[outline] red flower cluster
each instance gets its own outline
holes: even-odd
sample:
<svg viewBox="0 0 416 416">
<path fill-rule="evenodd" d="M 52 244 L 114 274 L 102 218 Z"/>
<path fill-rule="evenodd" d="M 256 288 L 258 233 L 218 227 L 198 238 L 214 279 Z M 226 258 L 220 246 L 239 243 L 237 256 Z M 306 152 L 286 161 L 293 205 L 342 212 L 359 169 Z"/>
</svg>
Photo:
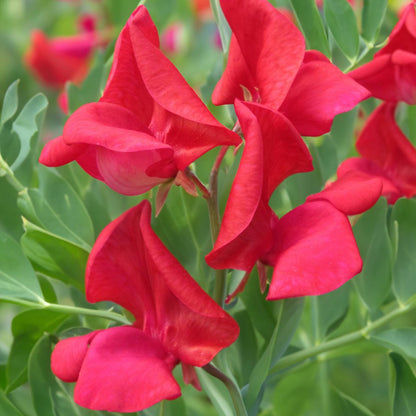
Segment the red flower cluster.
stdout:
<svg viewBox="0 0 416 416">
<path fill-rule="evenodd" d="M 267 298 L 272 300 L 295 296 L 318 295 L 335 289 L 360 271 L 362 263 L 347 216 L 328 201 L 308 202 L 279 219 L 268 205 L 272 193 L 283 180 L 294 173 L 312 170 L 311 156 L 300 135 L 321 135 L 329 130 L 335 115 L 348 110 L 368 96 L 368 92 L 328 61 L 323 55 L 316 51 L 305 52 L 304 39 L 298 29 L 281 13 L 265 1 L 244 0 L 237 3 L 222 0 L 221 5 L 232 30 L 229 58 L 224 74 L 214 91 L 213 102 L 219 104 L 235 102 L 235 108 L 246 140 L 244 152 L 230 193 L 219 236 L 212 251 L 206 257 L 207 264 L 215 268 L 234 268 L 250 272 L 255 263 L 273 266 L 274 271 Z"/>
<path fill-rule="evenodd" d="M 386 46 L 375 58 L 383 64 L 368 63 L 368 67 L 345 75 L 318 51 L 305 51 L 304 37 L 293 23 L 266 0 L 221 0 L 221 6 L 232 31 L 228 61 L 223 75 L 215 88 L 212 99 L 215 104 L 233 104 L 245 142 L 240 164 L 230 192 L 218 238 L 205 260 L 212 268 L 231 268 L 247 271 L 240 290 L 256 263 L 264 284 L 264 265 L 274 267 L 267 300 L 326 293 L 339 287 L 361 270 L 362 263 L 348 217 L 369 209 L 383 193 L 392 204 L 400 196 L 416 195 L 416 152 L 393 120 L 396 104 L 414 80 L 406 66 L 396 69 L 404 53 L 408 59 L 412 44 L 414 8 L 406 11 Z M 173 368 L 181 362 L 185 381 L 199 387 L 194 367 L 204 367 L 222 349 L 234 342 L 239 332 L 236 322 L 204 292 L 159 240 L 150 225 L 151 205 L 146 200 L 108 225 L 99 236 L 89 258 L 86 275 L 86 295 L 90 302 L 113 301 L 134 314 L 135 322 L 131 325 L 95 331 L 87 335 L 61 340 L 52 354 L 52 371 L 64 381 L 76 383 L 74 396 L 77 403 L 88 408 L 121 412 L 139 411 L 164 399 L 174 399 L 180 395 L 180 388 L 172 374 Z M 41 154 L 40 163 L 56 166 L 75 161 L 88 173 L 120 193 L 130 195 L 143 193 L 182 174 L 192 162 L 214 147 L 240 145 L 240 137 L 217 121 L 159 48 L 159 37 L 155 26 L 144 6 L 138 6 L 119 36 L 115 49 L 113 67 L 100 102 L 83 105 L 68 119 L 62 135 L 46 145 Z M 338 180 L 279 219 L 268 204 L 272 193 L 290 175 L 313 170 L 312 159 L 301 135 L 318 136 L 328 132 L 336 115 L 351 109 L 369 96 L 368 87 L 374 95 L 371 71 L 386 64 L 388 68 L 380 77 L 395 74 L 388 85 L 394 85 L 393 102 L 383 103 L 370 117 L 357 143 L 360 158 L 347 159 L 338 169 Z M 397 36 L 407 47 L 397 55 Z"/>
</svg>

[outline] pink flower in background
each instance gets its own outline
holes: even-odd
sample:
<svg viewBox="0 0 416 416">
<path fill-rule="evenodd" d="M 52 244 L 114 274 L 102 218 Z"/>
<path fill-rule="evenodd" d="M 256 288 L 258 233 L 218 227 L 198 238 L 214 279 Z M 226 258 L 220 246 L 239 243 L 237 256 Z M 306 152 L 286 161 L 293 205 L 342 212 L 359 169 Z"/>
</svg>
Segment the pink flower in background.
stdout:
<svg viewBox="0 0 416 416">
<path fill-rule="evenodd" d="M 130 326 L 115 327 L 60 341 L 53 351 L 51 365 L 56 376 L 67 382 L 76 382 L 74 398 L 79 405 L 92 409 L 119 412 L 136 412 L 165 399 L 171 400 L 180 396 L 180 387 L 172 375 L 173 368 L 180 362 L 183 367 L 185 382 L 198 383 L 193 366 L 201 367 L 209 363 L 218 352 L 235 341 L 239 332 L 238 324 L 213 300 L 206 294 L 159 240 L 150 225 L 151 215 L 149 201 L 144 201 L 139 205 L 134 207 L 112 222 L 102 231 L 93 248 L 88 261 L 86 275 L 86 295 L 89 302 L 112 301 L 121 305 L 134 315 L 136 321 Z"/>
<path fill-rule="evenodd" d="M 391 102 L 403 101 L 409 104 L 416 104 L 416 19 L 415 2 L 413 1 L 404 9 L 398 22 L 389 37 L 387 45 L 378 51 L 374 56 L 373 60 L 350 72 L 349 75 L 362 85 L 368 89 L 374 97 Z"/>
<path fill-rule="evenodd" d="M 170 25 L 164 30 L 161 36 L 161 50 L 166 53 L 175 54 L 183 51 L 186 45 L 186 29 L 183 24 L 178 22 Z"/>
<path fill-rule="evenodd" d="M 199 157 L 216 146 L 225 145 L 238 145 L 241 141 L 238 135 L 227 129 L 216 120 L 174 66 L 160 51 L 157 30 L 144 6 L 139 6 L 129 19 L 116 44 L 113 66 L 103 95 L 99 102 L 85 105 L 72 114 L 64 127 L 63 135 L 48 143 L 41 153 L 40 162 L 48 166 L 57 166 L 76 161 L 90 175 L 104 182 L 117 192 L 129 195 L 144 193 L 159 184 L 172 179 Z"/>
<path fill-rule="evenodd" d="M 250 272 L 256 263 L 260 266 L 263 264 L 275 267 L 267 296 L 268 301 L 290 297 L 322 294 L 335 289 L 360 272 L 362 263 L 347 216 L 328 201 L 320 201 L 308 202 L 294 209 L 280 219 L 275 215 L 268 204 L 271 195 L 278 184 L 291 174 L 312 170 L 311 157 L 298 132 L 283 115 L 260 104 L 236 101 L 236 110 L 246 141 L 239 168 L 231 189 L 219 235 L 213 249 L 206 257 L 207 264 L 216 269 L 233 268 Z"/>
<path fill-rule="evenodd" d="M 368 91 L 342 72 L 323 55 L 317 51 L 305 51 L 305 44 L 303 36 L 296 26 L 266 0 L 245 0 L 233 2 L 223 0 L 221 3 L 223 11 L 232 30 L 232 34 L 227 65 L 224 72 L 213 93 L 212 100 L 215 105 L 232 104 L 236 97 L 241 100 L 259 102 L 286 115 L 302 135 L 317 136 L 329 131 L 335 115 L 349 110 L 362 100 L 368 97 Z"/>
<path fill-rule="evenodd" d="M 370 116 L 356 143 L 356 147 L 361 156 L 348 159 L 341 164 L 337 173 L 341 180 L 345 175 L 353 173 L 369 180 L 376 178 L 382 185 L 381 194 L 386 197 L 390 204 L 394 204 L 397 199 L 403 196 L 409 198 L 416 196 L 416 149 L 403 133 L 395 121 L 395 111 L 397 104 L 388 102 L 380 105 Z M 371 192 L 370 182 L 367 182 L 368 186 L 367 192 Z"/>
</svg>

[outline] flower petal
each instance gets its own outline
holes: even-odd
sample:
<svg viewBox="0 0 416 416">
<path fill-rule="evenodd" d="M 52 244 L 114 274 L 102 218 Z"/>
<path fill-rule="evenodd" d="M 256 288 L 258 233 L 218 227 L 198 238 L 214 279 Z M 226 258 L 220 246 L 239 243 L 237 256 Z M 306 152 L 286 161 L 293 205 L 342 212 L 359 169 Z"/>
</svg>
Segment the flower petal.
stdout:
<svg viewBox="0 0 416 416">
<path fill-rule="evenodd" d="M 369 97 L 369 92 L 349 76 L 343 73 L 322 54 L 316 51 L 310 51 L 305 54 L 305 61 L 300 68 L 288 93 L 279 110 L 288 117 L 302 135 L 309 136 L 318 136 L 329 132 L 335 115 L 351 110 L 361 101 Z"/>
<path fill-rule="evenodd" d="M 144 6 L 139 6 L 133 13 L 127 22 L 120 34 L 115 47 L 113 63 L 107 84 L 102 97 L 100 101 L 119 105 L 129 110 L 142 120 L 145 125 L 149 125 L 153 112 L 153 100 L 147 91 L 139 71 L 134 54 L 134 34 L 137 32 L 143 33 L 149 41 L 157 46 L 159 45 L 159 40 L 157 30 L 149 14 Z"/>
<path fill-rule="evenodd" d="M 255 95 L 256 91 L 251 90 L 253 83 L 258 89 L 262 103 L 277 109 L 283 101 L 294 79 L 299 67 L 302 62 L 305 48 L 303 36 L 293 23 L 267 1 L 259 0 L 241 0 L 237 2 L 222 0 L 221 7 L 235 37 L 246 66 L 239 62 L 237 48 L 233 47 L 230 53 L 231 57 L 215 95 L 229 98 L 231 94 L 229 88 L 233 93 L 243 86 L 250 90 L 251 94 Z M 241 94 L 234 98 L 241 98 Z"/>
<path fill-rule="evenodd" d="M 51 357 L 51 367 L 52 371 L 57 377 L 66 382 L 73 382 L 77 381 L 79 374 L 90 344 L 92 340 L 100 331 L 94 331 L 90 333 L 82 336 L 80 336 L 64 339 L 58 342 L 53 351 Z"/>
<path fill-rule="evenodd" d="M 207 264 L 215 268 L 233 268 L 247 271 L 251 270 L 257 260 L 268 251 L 272 243 L 272 225 L 275 220 L 275 215 L 268 205 L 268 201 L 275 188 L 289 175 L 298 172 L 312 170 L 311 158 L 309 152 L 298 133 L 284 116 L 259 104 L 251 103 L 243 103 L 236 100 L 235 107 L 246 141 L 239 168 L 230 192 L 219 235 L 213 249 L 206 257 Z"/>
<path fill-rule="evenodd" d="M 126 326 L 111 328 L 101 331 L 92 339 L 81 368 L 74 392 L 75 403 L 87 408 L 97 410 L 105 410 L 113 412 L 135 412 L 147 408 L 164 399 L 172 400 L 180 396 L 180 389 L 171 372 L 176 363 L 159 342 L 133 327 Z"/>
<path fill-rule="evenodd" d="M 307 197 L 305 201 L 327 200 L 339 210 L 347 215 L 357 215 L 371 208 L 376 203 L 382 192 L 383 184 L 382 178 L 370 176 L 362 172 L 352 170 L 347 172 L 335 181 L 330 184 L 322 191 Z"/>
<path fill-rule="evenodd" d="M 280 219 L 275 228 L 275 246 L 269 257 L 269 264 L 274 265 L 274 271 L 267 298 L 269 300 L 276 300 L 284 298 L 323 294 L 336 289 L 361 271 L 362 261 L 347 217 L 327 201 L 316 201 L 306 203 L 294 209 Z"/>
<path fill-rule="evenodd" d="M 416 195 L 416 149 L 406 137 L 398 126 L 395 120 L 395 115 L 396 103 L 382 103 L 372 114 L 369 118 L 356 144 L 357 149 L 363 157 L 374 162 L 382 169 L 404 196 L 409 198 Z"/>
<path fill-rule="evenodd" d="M 386 172 L 381 169 L 376 163 L 367 159 L 358 157 L 355 157 L 347 159 L 342 162 L 337 171 L 338 178 L 343 178 L 351 173 L 355 175 L 358 174 L 368 178 L 368 184 L 370 184 L 370 180 L 374 178 L 381 181 L 382 185 L 381 195 L 387 198 L 389 204 L 394 204 L 397 199 L 402 196 L 400 191 L 388 176 Z M 371 189 L 370 193 L 375 192 L 375 189 Z"/>
</svg>

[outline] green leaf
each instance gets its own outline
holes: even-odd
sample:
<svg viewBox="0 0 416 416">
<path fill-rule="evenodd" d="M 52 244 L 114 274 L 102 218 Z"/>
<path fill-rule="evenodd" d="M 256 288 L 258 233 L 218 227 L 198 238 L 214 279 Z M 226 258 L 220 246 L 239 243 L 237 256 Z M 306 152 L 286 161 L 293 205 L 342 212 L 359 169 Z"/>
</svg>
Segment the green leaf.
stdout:
<svg viewBox="0 0 416 416">
<path fill-rule="evenodd" d="M 102 90 L 101 90 L 104 78 L 104 57 L 103 53 L 97 53 L 95 63 L 80 87 L 79 87 L 71 83 L 67 84 L 68 104 L 70 113 L 74 112 L 78 108 L 87 103 L 98 101 L 102 94 Z"/>
<path fill-rule="evenodd" d="M 308 49 L 313 49 L 318 50 L 330 58 L 330 51 L 328 41 L 320 15 L 315 0 L 289 0 L 292 6 L 301 29 L 305 37 Z"/>
<path fill-rule="evenodd" d="M 70 241 L 89 251 L 94 242 L 94 232 L 91 219 L 83 203 L 80 198 L 68 183 L 56 171 L 39 165 L 39 171 L 40 189 L 28 189 L 28 198 L 20 194 L 18 201 L 19 207 L 22 211 L 25 217 L 29 218 L 32 222 L 53 234 Z"/>
<path fill-rule="evenodd" d="M 222 382 L 207 373 L 203 369 L 195 367 L 195 369 L 203 391 L 205 392 L 210 399 L 213 405 L 217 411 L 219 416 L 235 416 L 234 408 L 228 391 Z"/>
<path fill-rule="evenodd" d="M 46 335 L 38 340 L 31 353 L 29 358 L 28 371 L 28 375 L 30 387 L 32 394 L 32 398 L 34 407 L 38 416 L 57 416 L 64 415 L 79 416 L 91 413 L 83 409 L 75 404 L 71 396 L 61 385 L 51 371 L 50 355 L 51 357 L 51 342 L 48 335 Z"/>
<path fill-rule="evenodd" d="M 278 319 L 272 335 L 268 344 L 265 350 L 254 369 L 250 377 L 248 389 L 245 399 L 248 409 L 253 407 L 264 383 L 269 373 L 271 367 L 285 351 L 292 337 L 300 318 L 303 306 L 303 298 L 297 298 L 278 301 L 278 306 L 279 310 Z"/>
<path fill-rule="evenodd" d="M 390 356 L 396 371 L 396 378 L 394 392 L 393 416 L 416 416 L 416 380 L 415 376 L 404 359 L 400 355 L 393 353 Z"/>
<path fill-rule="evenodd" d="M 364 0 L 364 3 L 362 13 L 362 35 L 365 40 L 370 43 L 374 44 L 378 35 L 380 29 L 387 9 L 388 0 L 380 0 L 376 1 L 372 0 Z"/>
<path fill-rule="evenodd" d="M 14 240 L 4 233 L 0 233 L 0 299 L 6 301 L 13 302 L 19 299 L 43 303 L 42 292 L 32 267 L 30 263 L 24 255 L 20 247 Z"/>
<path fill-rule="evenodd" d="M 392 217 L 392 221 L 398 225 L 398 247 L 396 259 L 393 268 L 393 290 L 397 298 L 401 301 L 405 301 L 416 293 L 416 281 L 415 277 L 416 261 L 416 201 L 409 199 L 399 199 L 393 208 Z"/>
<path fill-rule="evenodd" d="M 331 32 L 336 42 L 343 53 L 352 61 L 356 58 L 359 52 L 359 34 L 355 15 L 349 3 L 345 0 L 324 0 L 324 12 L 326 21 Z"/>
<path fill-rule="evenodd" d="M 21 245 L 25 254 L 32 262 L 36 270 L 49 276 L 60 280 L 77 288 L 82 292 L 84 291 L 84 282 L 85 270 L 89 252 L 83 248 L 69 241 L 48 232 L 27 221 L 24 221 L 25 234 L 21 237 Z"/>
<path fill-rule="evenodd" d="M 16 159 L 11 166 L 12 171 L 17 170 L 31 152 L 31 143 L 32 139 L 39 131 L 42 125 L 46 109 L 48 105 L 48 99 L 42 94 L 37 94 L 28 101 L 19 114 L 13 124 L 12 131 L 16 134 L 20 144 L 20 152 Z"/>
<path fill-rule="evenodd" d="M 376 343 L 394 351 L 395 352 L 410 358 L 416 359 L 416 328 L 398 328 L 394 329 L 390 329 L 370 336 L 370 340 Z"/>
<path fill-rule="evenodd" d="M 9 86 L 5 94 L 1 113 L 0 124 L 2 125 L 12 118 L 15 114 L 18 108 L 18 85 L 21 80 L 16 80 Z"/>
<path fill-rule="evenodd" d="M 226 358 L 224 358 L 233 370 L 232 372 L 241 386 L 247 384 L 251 373 L 257 362 L 258 348 L 258 344 L 255 332 L 248 313 L 245 309 L 243 309 L 233 314 L 234 319 L 236 320 L 240 328 L 240 333 L 238 339 L 228 348 L 224 352 Z"/>
<path fill-rule="evenodd" d="M 211 239 L 207 235 L 207 230 L 209 230 L 209 221 L 207 213 L 206 202 L 203 198 L 196 198 L 187 194 L 183 189 L 174 186 L 170 191 L 165 204 L 160 214 L 152 223 L 155 231 L 164 243 L 172 253 L 198 282 L 201 286 L 205 287 L 209 281 L 207 277 L 212 272 L 204 260 L 204 256 L 208 253 L 211 247 Z"/>
<path fill-rule="evenodd" d="M 224 52 L 228 51 L 231 35 L 231 30 L 225 17 L 222 11 L 219 0 L 210 0 L 211 8 L 213 12 L 215 20 L 217 24 L 221 39 L 221 41 Z"/>
<path fill-rule="evenodd" d="M 323 295 L 311 298 L 311 302 L 314 303 L 313 308 L 315 308 L 314 312 L 315 332 L 315 342 L 319 342 L 340 323 L 347 313 L 349 302 L 349 296 L 350 290 L 349 285 L 344 285 L 336 290 Z"/>
<path fill-rule="evenodd" d="M 357 276 L 353 280 L 357 287 L 360 295 L 368 307 L 373 311 L 377 309 L 383 302 L 390 291 L 392 270 L 392 247 L 386 224 L 387 208 L 387 203 L 385 199 L 381 198 L 374 207 L 362 215 L 354 227 L 354 233 L 363 261 L 363 271 Z"/>
<path fill-rule="evenodd" d="M 32 349 L 40 337 L 46 332 L 53 332 L 67 319 L 69 315 L 57 313 L 45 310 L 30 310 L 21 313 L 15 316 L 12 322 L 12 331 L 14 338 L 7 364 L 8 391 L 10 391 L 27 381 L 27 372 L 28 358 Z"/>
<path fill-rule="evenodd" d="M 4 392 L 0 391 L 0 414 L 6 416 L 23 416 L 23 414 L 15 407 L 13 403 L 9 400 Z"/>
</svg>

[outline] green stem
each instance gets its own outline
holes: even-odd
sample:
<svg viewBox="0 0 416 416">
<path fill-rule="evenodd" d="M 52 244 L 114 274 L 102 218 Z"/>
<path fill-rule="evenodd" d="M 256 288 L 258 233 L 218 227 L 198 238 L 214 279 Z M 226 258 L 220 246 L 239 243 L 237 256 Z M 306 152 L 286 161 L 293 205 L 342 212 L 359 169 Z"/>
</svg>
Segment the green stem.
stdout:
<svg viewBox="0 0 416 416">
<path fill-rule="evenodd" d="M 220 380 L 224 384 L 228 390 L 232 399 L 237 416 L 247 416 L 247 412 L 239 389 L 236 385 L 230 378 L 215 367 L 211 364 L 207 364 L 206 366 L 202 367 L 206 372 Z"/>
<path fill-rule="evenodd" d="M 13 303 L 23 306 L 30 307 L 31 309 L 35 309 L 48 310 L 54 312 L 66 314 L 77 315 L 92 316 L 106 319 L 114 321 L 124 325 L 128 325 L 132 323 L 128 319 L 121 315 L 110 311 L 95 309 L 84 308 L 75 306 L 54 304 L 49 303 L 44 301 L 40 299 L 39 303 L 28 301 L 21 299 L 14 299 Z"/>
<path fill-rule="evenodd" d="M 7 181 L 10 183 L 17 192 L 20 192 L 26 189 L 26 187 L 22 185 L 20 181 L 15 177 L 14 173 L 6 162 L 2 157 L 0 154 L 0 177 L 2 176 L 6 176 Z"/>
<path fill-rule="evenodd" d="M 219 168 L 222 161 L 228 148 L 226 147 L 222 147 L 211 171 L 209 183 L 209 190 L 210 196 L 206 199 L 208 207 L 212 242 L 214 244 L 218 236 L 221 223 L 218 204 L 218 178 Z M 218 304 L 224 306 L 226 283 L 226 274 L 225 270 L 215 270 L 215 283 L 213 297 Z"/>
<path fill-rule="evenodd" d="M 300 363 L 305 360 L 318 356 L 320 354 L 328 352 L 369 338 L 369 333 L 384 325 L 393 319 L 416 308 L 416 297 L 412 297 L 406 304 L 402 305 L 375 321 L 368 323 L 365 327 L 361 329 L 328 341 L 283 357 L 271 370 L 270 375 L 273 375 L 284 369 Z"/>
</svg>

